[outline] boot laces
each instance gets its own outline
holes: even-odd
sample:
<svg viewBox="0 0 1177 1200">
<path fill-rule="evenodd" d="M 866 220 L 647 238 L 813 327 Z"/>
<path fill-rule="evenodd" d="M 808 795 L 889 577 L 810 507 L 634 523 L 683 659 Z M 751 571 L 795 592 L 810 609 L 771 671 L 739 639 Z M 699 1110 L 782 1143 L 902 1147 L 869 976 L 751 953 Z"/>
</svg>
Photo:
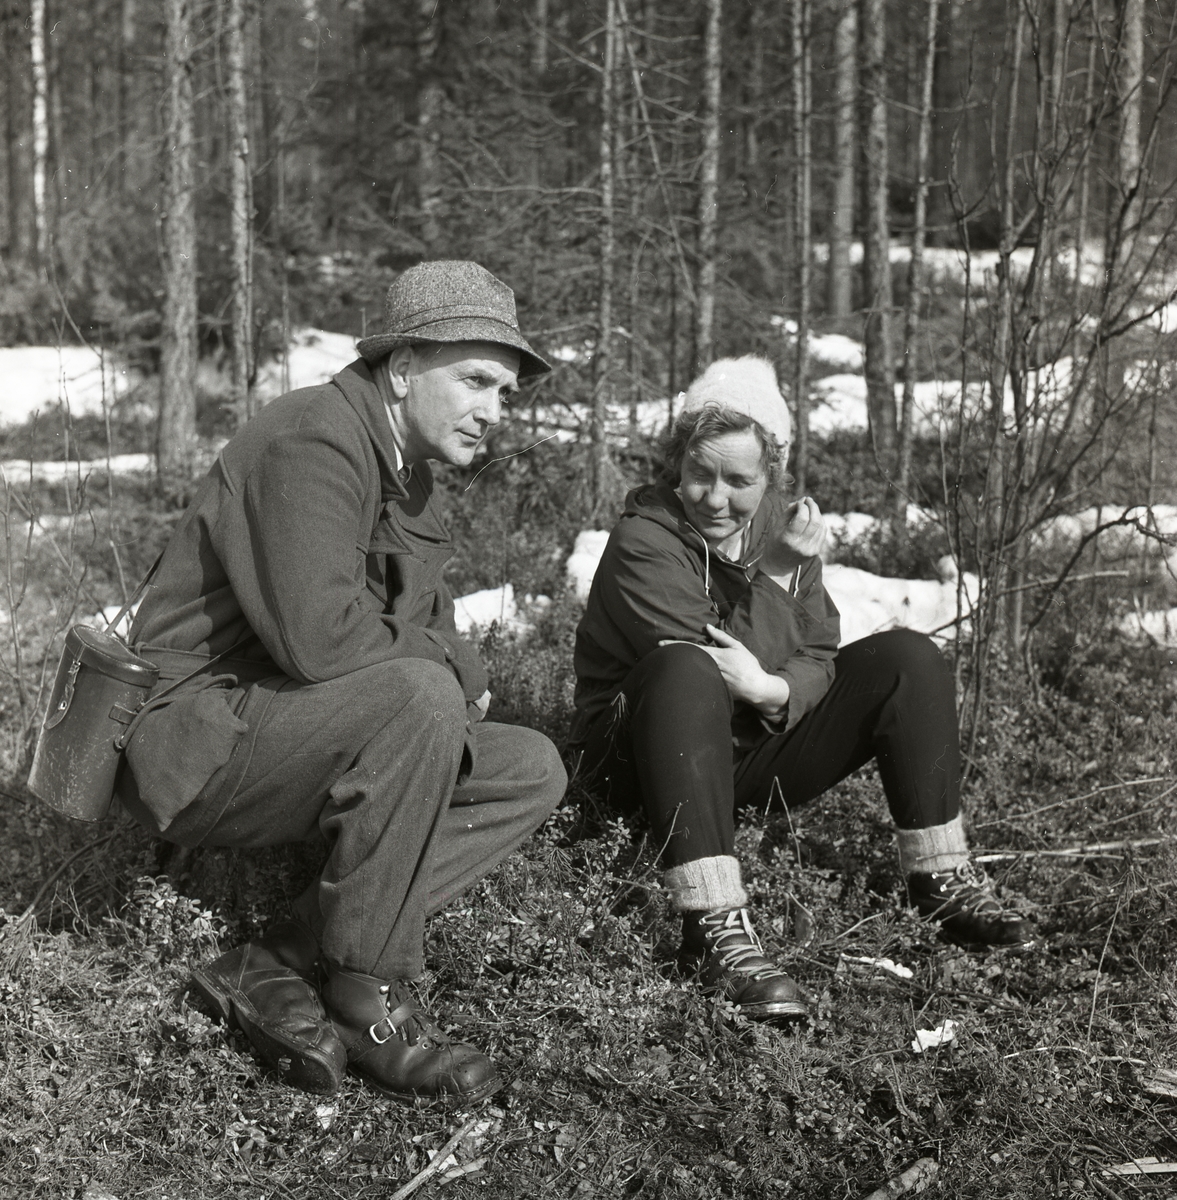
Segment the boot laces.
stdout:
<svg viewBox="0 0 1177 1200">
<path fill-rule="evenodd" d="M 1001 918 L 1009 915 L 995 895 L 993 884 L 984 868 L 970 860 L 966 860 L 949 872 L 933 873 L 933 878 L 946 905 L 951 904 L 958 912 L 972 915 Z"/>
<path fill-rule="evenodd" d="M 428 1049 L 430 1045 L 441 1049 L 450 1040 L 431 1017 L 409 998 L 402 998 L 393 992 L 391 984 L 384 984 L 378 989 L 384 1000 L 387 1015 L 385 1019 L 393 1033 L 401 1040 L 412 1046 L 421 1045 L 422 1049 Z"/>
<path fill-rule="evenodd" d="M 747 976 L 757 982 L 785 974 L 764 956 L 763 948 L 753 928 L 747 910 L 741 908 L 704 914 L 700 919 L 705 939 L 723 968 Z"/>
</svg>

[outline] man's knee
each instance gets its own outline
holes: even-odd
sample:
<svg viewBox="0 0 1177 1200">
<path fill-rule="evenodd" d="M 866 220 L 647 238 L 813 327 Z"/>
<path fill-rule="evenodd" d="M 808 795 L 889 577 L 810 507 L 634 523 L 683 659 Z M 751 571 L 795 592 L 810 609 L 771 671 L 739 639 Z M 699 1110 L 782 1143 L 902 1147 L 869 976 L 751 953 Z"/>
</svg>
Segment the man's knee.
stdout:
<svg viewBox="0 0 1177 1200">
<path fill-rule="evenodd" d="M 424 659 L 406 658 L 391 660 L 372 668 L 380 674 L 377 685 L 384 694 L 396 700 L 396 710 L 408 709 L 421 715 L 422 721 L 431 720 L 464 730 L 467 718 L 466 703 L 461 687 L 453 674 L 447 667 Z"/>
<path fill-rule="evenodd" d="M 548 737 L 536 730 L 526 727 L 510 727 L 512 760 L 512 782 L 510 788 L 512 794 L 525 799 L 538 811 L 542 809 L 545 816 L 553 810 L 564 796 L 567 786 L 567 772 L 558 750 Z"/>
<path fill-rule="evenodd" d="M 534 731 L 529 731 L 534 733 L 538 743 L 533 751 L 537 765 L 537 778 L 540 784 L 538 790 L 549 812 L 554 810 L 564 796 L 567 788 L 568 778 L 566 768 L 556 747 L 547 737 Z"/>
</svg>

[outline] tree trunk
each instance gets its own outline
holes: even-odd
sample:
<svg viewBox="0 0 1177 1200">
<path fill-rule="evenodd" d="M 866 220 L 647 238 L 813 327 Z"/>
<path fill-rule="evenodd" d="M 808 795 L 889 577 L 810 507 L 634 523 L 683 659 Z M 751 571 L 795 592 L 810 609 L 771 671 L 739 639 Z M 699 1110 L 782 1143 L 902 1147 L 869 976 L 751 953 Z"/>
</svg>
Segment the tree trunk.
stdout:
<svg viewBox="0 0 1177 1200">
<path fill-rule="evenodd" d="M 161 339 L 161 388 L 157 459 L 161 483 L 189 474 L 195 447 L 195 379 L 197 352 L 196 226 L 194 201 L 193 58 L 192 10 L 190 0 L 164 0 L 165 19 L 164 88 L 164 169 L 162 215 L 164 306 Z"/>
<path fill-rule="evenodd" d="M 7 185 L 6 206 L 7 211 L 6 250 L 13 263 L 30 263 L 35 256 L 36 242 L 35 208 L 32 185 L 34 170 L 32 127 L 33 99 L 32 90 L 31 51 L 25 16 L 27 9 L 21 0 L 6 0 L 3 10 L 6 81 L 5 98 L 5 126 Z"/>
<path fill-rule="evenodd" d="M 717 269 L 719 134 L 721 87 L 721 36 L 722 0 L 704 0 L 705 18 L 703 73 L 702 150 L 698 199 L 698 263 L 694 369 L 697 374 L 711 362 L 714 350 L 714 321 Z"/>
<path fill-rule="evenodd" d="M 417 151 L 417 181 L 422 239 L 431 252 L 436 250 L 441 240 L 441 201 L 440 124 L 444 95 L 436 63 L 440 38 L 441 18 L 437 0 L 418 0 L 418 32 L 416 50 L 417 55 L 418 113 L 416 129 Z"/>
<path fill-rule="evenodd" d="M 1080 172 L 1076 221 L 1073 293 L 1073 302 L 1076 312 L 1083 312 L 1082 301 L 1084 286 L 1084 265 L 1089 229 L 1090 201 L 1092 166 L 1090 154 L 1084 156 L 1078 168 Z M 1084 102 L 1083 117 L 1085 126 L 1090 124 L 1095 103 L 1096 55 L 1098 40 L 1098 18 L 1093 14 L 1084 73 Z"/>
<path fill-rule="evenodd" d="M 903 391 L 898 430 L 898 456 L 892 532 L 896 541 L 906 538 L 906 508 L 910 492 L 912 451 L 914 438 L 913 404 L 918 364 L 917 343 L 925 282 L 924 260 L 927 226 L 928 169 L 931 136 L 933 91 L 939 0 L 928 0 L 925 31 L 922 83 L 919 101 L 919 120 L 916 149 L 916 187 L 903 342 Z"/>
<path fill-rule="evenodd" d="M 749 17 L 749 38 L 748 63 L 746 76 L 744 136 L 745 170 L 749 177 L 755 177 L 761 162 L 759 124 L 763 117 L 765 61 L 768 32 L 764 0 L 753 0 Z"/>
<path fill-rule="evenodd" d="M 549 0 L 534 0 L 531 66 L 532 73 L 536 80 L 542 80 L 548 69 L 548 34 Z"/>
<path fill-rule="evenodd" d="M 888 144 L 885 8 L 884 0 L 859 0 L 860 82 L 863 104 L 863 145 L 867 212 L 864 231 L 863 284 L 865 317 L 864 340 L 864 370 L 871 437 L 877 461 L 886 477 L 893 476 L 896 433 L 895 376 L 892 355 L 892 288 L 889 255 Z"/>
<path fill-rule="evenodd" d="M 792 385 L 796 424 L 794 432 L 794 471 L 798 495 L 806 492 L 809 443 L 808 412 L 808 356 L 811 298 L 811 181 L 812 161 L 810 141 L 811 66 L 810 57 L 810 0 L 793 0 L 791 33 L 792 53 L 791 73 L 792 79 L 794 166 L 793 206 L 797 335 Z"/>
<path fill-rule="evenodd" d="M 48 267 L 49 233 L 47 194 L 47 180 L 49 144 L 48 78 L 47 61 L 45 0 L 30 0 L 31 58 L 33 89 L 32 125 L 33 141 L 33 169 L 32 188 L 36 252 L 42 271 Z"/>
<path fill-rule="evenodd" d="M 1013 391 L 1015 427 L 1019 432 L 1024 428 L 1025 412 L 1024 380 L 1011 373 L 1016 337 L 1011 259 L 1015 246 L 1014 190 L 1017 170 L 1015 151 L 1026 9 L 1018 0 L 1010 0 L 1016 8 L 1012 21 L 1005 120 L 998 167 L 1000 218 L 999 264 L 997 274 L 996 327 L 989 372 L 989 459 L 984 500 L 988 578 L 994 629 L 1004 628 L 1008 644 L 1012 649 L 1020 640 L 1022 592 L 1016 591 L 1005 597 L 1012 581 L 1016 588 L 1020 571 L 1016 547 L 1008 543 L 1017 522 L 1017 480 L 1012 481 L 1004 428 L 1004 399 L 1007 382 Z"/>
<path fill-rule="evenodd" d="M 1116 182 L 1118 212 L 1112 226 L 1112 242 L 1108 259 L 1110 267 L 1118 276 L 1130 259 L 1138 236 L 1142 210 L 1140 180 L 1142 161 L 1141 146 L 1143 73 L 1143 26 L 1144 0 L 1122 0 L 1120 15 L 1118 69 L 1116 81 L 1120 111 Z"/>
<path fill-rule="evenodd" d="M 845 0 L 835 27 L 835 49 L 832 207 L 829 226 L 828 304 L 830 314 L 838 319 L 850 316 L 852 301 L 852 276 L 850 254 L 854 231 L 856 67 L 857 17 L 855 0 Z"/>
<path fill-rule="evenodd" d="M 549 107 L 543 92 L 549 61 L 548 27 L 549 23 L 549 0 L 533 0 L 530 58 L 530 79 L 522 82 L 518 94 L 518 104 L 525 121 L 527 136 L 527 176 L 530 186 L 538 191 L 543 186 L 544 174 L 545 135 L 549 132 Z M 533 281 L 537 264 L 532 262 Z"/>
<path fill-rule="evenodd" d="M 616 80 L 619 39 L 619 18 L 617 0 L 607 0 L 602 61 L 600 104 L 599 169 L 600 188 L 599 281 L 596 348 L 594 358 L 594 386 L 590 425 L 593 520 L 599 524 L 607 520 L 612 473 L 607 434 L 607 413 L 613 399 L 613 345 L 616 232 L 615 227 L 615 131 L 617 116 Z"/>
<path fill-rule="evenodd" d="M 119 185 L 123 190 L 129 190 L 130 180 L 127 168 L 129 156 L 128 151 L 131 123 L 131 102 L 134 77 L 134 49 L 136 29 L 136 0 L 120 0 L 118 81 L 117 154 L 117 169 Z"/>
<path fill-rule="evenodd" d="M 253 212 L 252 181 L 246 86 L 246 23 L 245 0 L 228 0 L 228 21 L 226 50 L 228 130 L 230 165 L 230 228 L 232 277 L 231 340 L 233 401 L 242 424 L 255 414 L 251 390 L 253 357 L 252 352 L 253 306 L 252 302 Z"/>
</svg>

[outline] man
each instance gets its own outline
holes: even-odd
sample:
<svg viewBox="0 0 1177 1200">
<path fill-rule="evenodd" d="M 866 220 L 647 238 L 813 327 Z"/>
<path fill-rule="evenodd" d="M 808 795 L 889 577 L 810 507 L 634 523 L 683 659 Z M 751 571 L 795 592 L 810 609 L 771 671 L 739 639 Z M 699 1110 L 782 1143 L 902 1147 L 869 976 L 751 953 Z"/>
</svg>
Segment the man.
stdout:
<svg viewBox="0 0 1177 1200">
<path fill-rule="evenodd" d="M 160 683 L 131 736 L 119 795 L 138 821 L 179 845 L 257 847 L 324 835 L 330 850 L 320 878 L 295 905 L 298 916 L 193 973 L 195 989 L 245 1031 L 262 1058 L 299 1086 L 332 1092 L 348 1066 L 392 1097 L 476 1100 L 499 1086 L 494 1064 L 471 1046 L 452 1042 L 414 1000 L 408 983 L 422 973 L 423 921 L 501 861 L 543 822 L 563 794 L 567 778 L 553 744 L 536 731 L 483 721 L 490 698 L 484 667 L 455 630 L 452 598 L 441 576 L 452 545 L 435 503 L 428 459 L 467 466 L 518 382 L 551 369 L 519 333 L 512 290 L 475 263 L 431 261 L 406 271 L 388 291 L 382 333 L 359 342 L 360 358 L 325 384 L 276 399 L 227 444 L 173 535 L 131 632 L 134 645 L 162 668 Z"/>
</svg>

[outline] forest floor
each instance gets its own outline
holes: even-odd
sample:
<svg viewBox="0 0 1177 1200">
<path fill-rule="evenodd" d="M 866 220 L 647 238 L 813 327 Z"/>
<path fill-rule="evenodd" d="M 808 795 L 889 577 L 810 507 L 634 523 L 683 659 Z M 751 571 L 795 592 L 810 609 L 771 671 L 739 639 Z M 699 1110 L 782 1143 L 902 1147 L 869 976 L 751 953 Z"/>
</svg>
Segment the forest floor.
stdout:
<svg viewBox="0 0 1177 1200">
<path fill-rule="evenodd" d="M 493 1054 L 509 1082 L 472 1113 L 399 1106 L 351 1079 L 330 1099 L 294 1091 L 261 1066 L 244 1040 L 203 1013 L 187 992 L 190 968 L 265 928 L 318 871 L 324 847 L 176 856 L 122 816 L 93 827 L 60 819 L 25 792 L 16 690 L 0 690 L 0 1200 L 320 1200 L 402 1200 L 414 1179 L 417 1197 L 863 1198 L 925 1157 L 939 1166 L 928 1196 L 1020 1198 L 1173 1195 L 1174 1176 L 1105 1174 L 1131 1159 L 1177 1160 L 1177 1099 L 1161 1094 L 1157 1073 L 1177 1068 L 1177 679 L 1171 650 L 1127 646 L 1102 628 L 1064 639 L 1030 684 L 1019 667 L 995 665 L 964 794 L 974 847 L 1004 856 L 989 869 L 1035 916 L 1042 939 L 1032 950 L 970 954 L 944 943 L 905 907 L 882 789 L 872 767 L 787 818 L 745 813 L 738 841 L 764 942 L 812 996 L 813 1020 L 793 1029 L 751 1023 L 675 975 L 676 932 L 643 831 L 602 814 L 574 776 L 564 805 L 522 851 L 429 925 L 424 1002 L 449 1030 Z M 505 581 L 556 597 L 526 642 L 492 631 L 482 640 L 495 694 L 491 717 L 539 727 L 563 745 L 571 707 L 571 650 L 578 603 L 559 593 L 562 564 L 575 535 L 576 465 L 566 453 L 537 454 L 479 482 L 478 503 L 455 504 L 452 585 L 459 593 Z M 111 544 L 123 544 L 122 573 L 133 582 L 161 545 L 178 512 L 123 483 L 109 510 L 99 488 L 68 502 L 62 483 L 37 484 L 22 503 L 92 537 L 32 540 L 6 564 L 30 678 L 68 616 L 66 589 L 81 616 L 117 595 Z M 912 1040 L 951 1021 L 955 1040 L 917 1054 Z M 452 1160 L 421 1180 L 433 1154 L 463 1130 Z"/>
<path fill-rule="evenodd" d="M 203 1014 L 187 992 L 189 967 L 265 927 L 318 868 L 321 846 L 243 855 L 220 851 L 177 860 L 124 818 L 96 827 L 71 824 L 32 802 L 14 778 L 0 792 L 0 1005 L 0 1197 L 135 1200 L 398 1198 L 455 1132 L 466 1130 L 451 1163 L 417 1188 L 418 1197 L 864 1197 L 924 1157 L 940 1167 L 929 1195 L 973 1197 L 1171 1196 L 1174 1177 L 1104 1175 L 1129 1159 L 1177 1160 L 1177 1100 L 1152 1094 L 1156 1070 L 1177 1067 L 1177 854 L 1172 843 L 1132 846 L 1175 829 L 1174 674 L 1155 652 L 1121 650 L 1089 658 L 1058 691 L 997 690 L 984 739 L 975 749 L 967 801 L 975 846 L 1014 855 L 992 866 L 1005 888 L 1025 898 L 1043 935 L 1034 950 L 970 954 L 942 942 L 904 907 L 882 792 L 870 769 L 788 819 L 747 814 L 739 836 L 760 932 L 813 998 L 813 1020 L 793 1030 L 751 1023 L 674 975 L 675 932 L 642 831 L 605 819 L 574 780 L 565 805 L 523 851 L 430 925 L 424 1000 L 450 1030 L 488 1050 L 507 1071 L 508 1086 L 470 1114 L 396 1105 L 352 1079 L 331 1099 L 294 1091 L 263 1068 L 244 1040 Z M 497 715 L 558 732 L 567 715 L 567 648 L 576 609 L 567 603 L 523 646 L 490 634 L 483 647 L 498 686 Z M 953 1042 L 916 1054 L 912 1039 L 952 1020 Z M 1063 858 L 1047 851 L 1111 842 L 1120 846 Z"/>
</svg>

